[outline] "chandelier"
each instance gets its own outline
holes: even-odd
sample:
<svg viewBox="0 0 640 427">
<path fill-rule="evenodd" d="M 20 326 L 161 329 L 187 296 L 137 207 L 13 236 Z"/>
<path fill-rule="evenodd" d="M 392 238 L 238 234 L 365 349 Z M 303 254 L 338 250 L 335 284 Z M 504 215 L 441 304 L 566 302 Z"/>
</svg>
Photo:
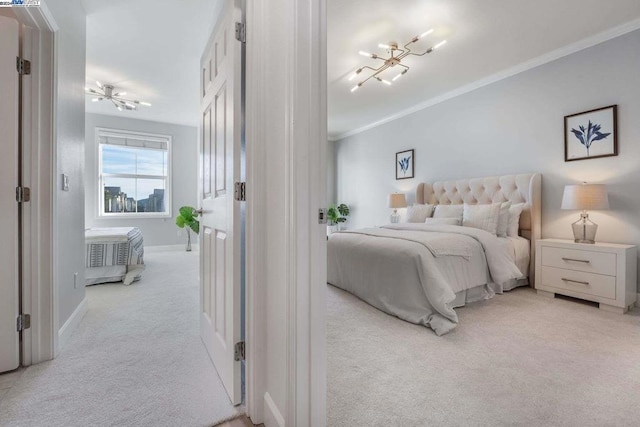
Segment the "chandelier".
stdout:
<svg viewBox="0 0 640 427">
<path fill-rule="evenodd" d="M 359 68 L 347 79 L 351 81 L 360 75 L 366 69 L 373 72 L 350 90 L 354 92 L 370 79 L 374 79 L 387 85 L 391 85 L 393 81 L 395 81 L 408 72 L 410 67 L 402 63 L 403 59 L 410 55 L 417 56 L 423 56 L 434 51 L 446 43 L 446 39 L 440 42 L 421 53 L 416 53 L 411 50 L 411 46 L 419 40 L 430 34 L 435 30 L 431 29 L 415 37 L 400 49 L 395 41 L 388 44 L 379 44 L 379 47 L 387 50 L 389 57 L 387 58 L 360 50 L 359 54 L 374 59 L 382 60 L 384 63 L 377 68 L 366 66 Z M 389 81 L 382 78 L 380 74 L 387 70 L 397 66 L 403 69 Z"/>
<path fill-rule="evenodd" d="M 96 81 L 97 89 L 86 87 L 86 94 L 94 97 L 91 102 L 97 102 L 105 100 L 111 101 L 119 111 L 128 110 L 137 110 L 137 105 L 150 106 L 152 105 L 150 103 L 123 98 L 126 94 L 126 92 L 115 92 L 115 89 L 113 85 L 106 84 L 102 84 L 98 81 Z"/>
</svg>

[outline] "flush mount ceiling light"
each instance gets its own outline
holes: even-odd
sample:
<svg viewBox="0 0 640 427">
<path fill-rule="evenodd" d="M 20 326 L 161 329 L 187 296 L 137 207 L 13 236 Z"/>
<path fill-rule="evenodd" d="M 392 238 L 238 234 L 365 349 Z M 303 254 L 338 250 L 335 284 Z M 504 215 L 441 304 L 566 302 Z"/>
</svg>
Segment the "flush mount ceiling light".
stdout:
<svg viewBox="0 0 640 427">
<path fill-rule="evenodd" d="M 350 92 L 354 92 L 370 79 L 374 79 L 387 85 L 391 85 L 393 81 L 395 81 L 408 72 L 410 67 L 402 63 L 403 59 L 410 55 L 417 56 L 423 56 L 434 51 L 446 43 L 446 39 L 440 42 L 421 53 L 413 53 L 410 46 L 435 31 L 431 29 L 417 36 L 416 36 L 401 49 L 395 41 L 388 44 L 379 44 L 379 48 L 386 49 L 389 55 L 388 58 L 363 51 L 358 52 L 362 55 L 385 62 L 377 68 L 366 66 L 359 68 L 349 77 L 349 81 L 353 80 L 361 74 L 366 69 L 371 70 L 373 73 L 352 88 Z M 381 73 L 397 66 L 403 69 L 389 81 L 380 77 Z"/>
<path fill-rule="evenodd" d="M 97 89 L 86 87 L 86 94 L 94 97 L 91 101 L 96 102 L 106 100 L 111 101 L 119 111 L 128 110 L 137 110 L 137 105 L 150 106 L 152 105 L 150 103 L 123 98 L 126 94 L 126 92 L 115 92 L 114 86 L 106 84 L 102 84 L 98 81 L 96 81 Z"/>
</svg>

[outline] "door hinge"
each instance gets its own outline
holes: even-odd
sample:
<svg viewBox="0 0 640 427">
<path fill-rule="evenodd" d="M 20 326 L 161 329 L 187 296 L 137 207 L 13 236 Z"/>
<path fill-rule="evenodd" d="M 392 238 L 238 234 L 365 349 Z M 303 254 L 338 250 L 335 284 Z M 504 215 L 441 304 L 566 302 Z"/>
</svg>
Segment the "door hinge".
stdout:
<svg viewBox="0 0 640 427">
<path fill-rule="evenodd" d="M 234 360 L 237 361 L 244 361 L 245 359 L 245 343 L 244 341 L 240 341 L 235 344 L 234 349 Z"/>
<path fill-rule="evenodd" d="M 31 62 L 28 60 L 23 59 L 23 58 L 18 57 L 16 58 L 16 62 L 17 72 L 21 75 L 30 75 L 31 73 Z"/>
<path fill-rule="evenodd" d="M 321 208 L 319 209 L 318 222 L 320 224 L 327 224 L 327 209 Z"/>
<path fill-rule="evenodd" d="M 28 187 L 16 187 L 16 201 L 19 203 L 29 202 L 30 200 L 30 188 Z"/>
<path fill-rule="evenodd" d="M 247 42 L 246 41 L 246 28 L 245 24 L 240 22 L 236 22 L 235 25 L 235 36 L 237 40 L 243 43 Z"/>
<path fill-rule="evenodd" d="M 30 314 L 22 314 L 17 317 L 17 331 L 19 332 L 30 328 Z"/>
<path fill-rule="evenodd" d="M 235 182 L 234 187 L 234 199 L 237 201 L 246 201 L 246 183 L 244 182 Z"/>
</svg>

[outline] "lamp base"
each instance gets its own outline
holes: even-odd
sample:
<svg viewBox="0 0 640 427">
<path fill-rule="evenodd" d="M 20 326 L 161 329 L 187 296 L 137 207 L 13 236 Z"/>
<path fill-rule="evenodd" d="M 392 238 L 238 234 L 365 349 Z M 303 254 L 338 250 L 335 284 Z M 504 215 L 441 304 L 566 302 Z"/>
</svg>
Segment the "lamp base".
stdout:
<svg viewBox="0 0 640 427">
<path fill-rule="evenodd" d="M 590 221 L 587 213 L 583 212 L 580 219 L 574 223 L 573 222 L 572 226 L 574 237 L 574 242 L 578 243 L 591 244 L 595 244 L 595 236 L 597 231 L 598 225 L 591 221 Z"/>
<path fill-rule="evenodd" d="M 400 221 L 400 216 L 397 212 L 397 209 L 394 209 L 394 211 L 390 218 L 391 223 L 399 223 Z"/>
</svg>

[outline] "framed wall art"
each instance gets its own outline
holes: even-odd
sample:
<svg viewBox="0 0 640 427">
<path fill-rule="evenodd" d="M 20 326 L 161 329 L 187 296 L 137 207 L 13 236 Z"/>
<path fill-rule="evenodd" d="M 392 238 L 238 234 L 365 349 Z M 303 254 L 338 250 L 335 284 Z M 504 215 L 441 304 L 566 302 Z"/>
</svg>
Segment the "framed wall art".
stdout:
<svg viewBox="0 0 640 427">
<path fill-rule="evenodd" d="M 571 161 L 614 156 L 618 155 L 617 136 L 617 105 L 610 106 L 575 114 L 564 117 L 565 131 L 565 161 Z"/>
<path fill-rule="evenodd" d="M 396 172 L 396 180 L 412 178 L 414 177 L 414 172 L 415 150 L 411 149 L 396 153 L 396 160 L 395 164 Z"/>
</svg>

